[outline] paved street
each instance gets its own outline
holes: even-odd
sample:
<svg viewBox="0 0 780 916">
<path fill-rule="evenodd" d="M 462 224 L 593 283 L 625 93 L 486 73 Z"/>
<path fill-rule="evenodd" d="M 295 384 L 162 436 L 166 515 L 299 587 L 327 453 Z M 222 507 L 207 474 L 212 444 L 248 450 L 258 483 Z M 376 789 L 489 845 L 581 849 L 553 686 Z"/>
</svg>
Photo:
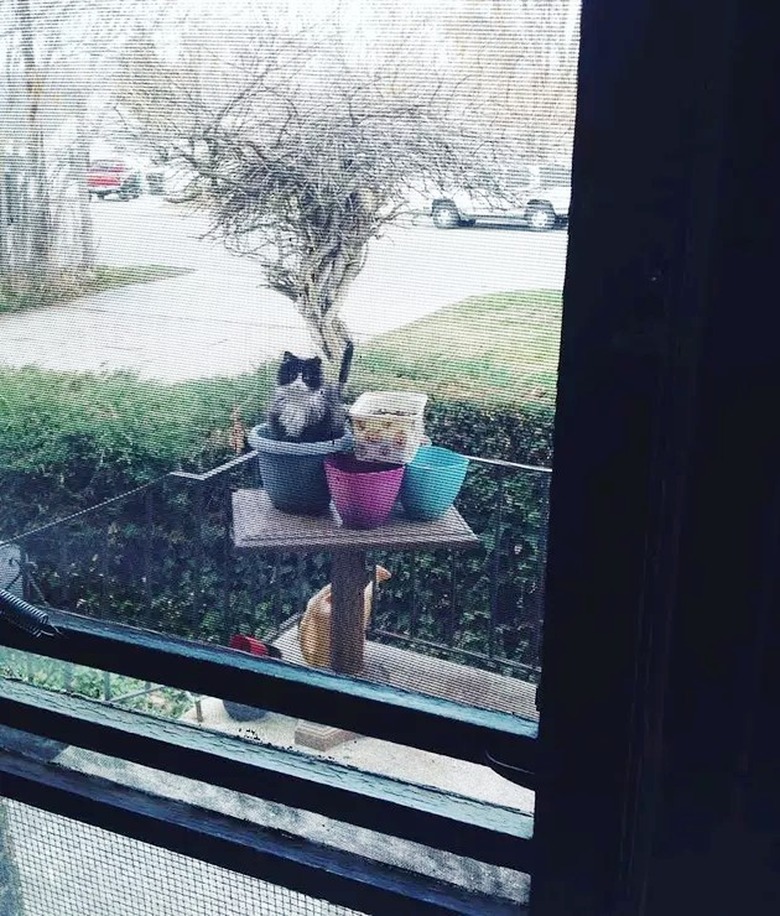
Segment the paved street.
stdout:
<svg viewBox="0 0 780 916">
<path fill-rule="evenodd" d="M 146 196 L 134 201 L 97 201 L 92 205 L 99 245 L 99 262 L 117 265 L 164 264 L 190 269 L 184 276 L 107 291 L 63 306 L 0 317 L 0 364 L 21 366 L 27 364 L 72 371 L 130 369 L 146 377 L 173 380 L 247 372 L 284 349 L 311 351 L 308 333 L 287 299 L 262 287 L 261 270 L 250 260 L 229 254 L 220 243 L 203 240 L 204 218 L 183 215 L 174 205 Z M 374 244 L 366 267 L 353 286 L 342 314 L 358 342 L 405 324 L 470 295 L 494 291 L 562 287 L 567 232 L 535 233 L 524 229 L 476 228 L 448 231 L 436 230 L 423 218 L 414 225 L 395 227 Z"/>
</svg>

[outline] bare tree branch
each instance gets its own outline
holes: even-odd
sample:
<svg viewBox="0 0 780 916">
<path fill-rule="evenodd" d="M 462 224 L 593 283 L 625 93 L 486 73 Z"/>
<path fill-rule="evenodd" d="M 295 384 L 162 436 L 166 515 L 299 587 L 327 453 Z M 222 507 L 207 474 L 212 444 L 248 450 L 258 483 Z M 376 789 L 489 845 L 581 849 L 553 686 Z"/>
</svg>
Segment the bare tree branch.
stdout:
<svg viewBox="0 0 780 916">
<path fill-rule="evenodd" d="M 262 28 L 247 32 L 247 20 L 221 31 L 223 41 L 204 53 L 197 32 L 190 35 L 178 60 L 166 62 L 156 53 L 152 36 L 139 34 L 123 65 L 127 77 L 118 97 L 126 122 L 165 159 L 187 168 L 199 193 L 195 201 L 210 217 L 210 232 L 235 250 L 255 258 L 264 270 L 267 284 L 292 301 L 328 360 L 339 360 L 348 335 L 339 316 L 348 289 L 365 264 L 370 242 L 403 213 L 409 190 L 453 186 L 501 194 L 502 175 L 517 157 L 554 146 L 571 128 L 573 94 L 570 57 L 559 74 L 556 69 L 570 48 L 563 36 L 572 0 L 518 1 L 514 18 L 507 18 L 507 4 L 461 0 L 476 35 L 496 27 L 511 33 L 512 51 L 500 47 L 489 85 L 478 75 L 482 48 L 472 35 L 449 29 L 446 17 L 424 22 L 416 12 L 378 39 L 352 35 L 348 42 L 340 16 L 302 26 L 253 10 Z M 426 65 L 409 51 L 412 36 L 422 35 L 431 54 L 443 47 L 450 55 L 441 67 Z M 538 110 L 528 99 L 536 93 L 544 98 L 546 121 L 530 124 Z M 516 111 L 529 113 L 518 129 Z M 483 20 L 484 7 L 492 8 L 493 20 Z M 387 15 L 375 4 L 376 16 Z"/>
</svg>

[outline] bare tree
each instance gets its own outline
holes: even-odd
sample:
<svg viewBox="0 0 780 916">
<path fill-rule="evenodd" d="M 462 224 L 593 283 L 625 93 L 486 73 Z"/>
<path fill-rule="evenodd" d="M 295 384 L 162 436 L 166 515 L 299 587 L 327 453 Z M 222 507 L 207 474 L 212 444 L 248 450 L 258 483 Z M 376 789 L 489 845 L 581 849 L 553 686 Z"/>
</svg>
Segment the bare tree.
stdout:
<svg viewBox="0 0 780 916">
<path fill-rule="evenodd" d="M 3 160 L 3 178 L 0 190 L 0 265 L 6 285 L 42 286 L 53 269 L 68 265 L 91 269 L 95 263 L 95 243 L 87 184 L 90 145 L 99 126 L 100 104 L 95 117 L 95 101 L 102 95 L 102 108 L 107 109 L 120 50 L 136 21 L 155 22 L 150 0 L 103 0 L 99 5 L 87 0 L 0 0 L 0 102 L 4 111 L 0 126 L 0 156 Z M 56 245 L 63 225 L 76 229 L 64 244 Z"/>
<path fill-rule="evenodd" d="M 468 74 L 467 97 L 474 117 L 487 125 L 500 123 L 506 134 L 512 137 L 524 158 L 537 161 L 553 157 L 570 158 L 573 138 L 579 39 L 580 0 L 452 0 L 440 19 L 441 39 L 447 65 L 455 72 Z"/>
<path fill-rule="evenodd" d="M 153 28 L 158 18 L 157 5 L 150 0 L 102 0 L 98 5 L 89 0 L 38 0 L 36 20 L 39 57 L 46 76 L 45 102 L 51 131 L 66 128 L 70 138 L 63 155 L 52 159 L 50 174 L 58 168 L 62 183 L 74 191 L 77 248 L 76 263 L 83 268 L 95 267 L 95 243 L 87 181 L 91 144 L 100 129 L 102 116 L 112 108 L 111 93 L 123 47 L 140 21 Z"/>
<path fill-rule="evenodd" d="M 32 193 L 28 196 L 32 275 L 33 283 L 36 287 L 43 285 L 47 276 L 51 246 L 51 233 L 43 124 L 41 116 L 43 89 L 43 79 L 36 60 L 34 41 L 34 28 L 29 0 L 16 0 L 23 79 L 27 119 L 26 144 Z"/>
<path fill-rule="evenodd" d="M 2 281 L 4 288 L 12 293 L 38 288 L 45 283 L 51 250 L 51 226 L 49 214 L 44 136 L 45 130 L 42 107 L 43 81 L 36 59 L 34 26 L 29 0 L 7 0 L 0 8 L 0 104 L 3 108 L 0 123 L 0 160 L 2 164 L 2 181 L 0 187 L 0 220 Z"/>
<path fill-rule="evenodd" d="M 269 286 L 289 298 L 305 321 L 314 340 L 328 360 L 339 362 L 349 334 L 339 314 L 348 288 L 364 266 L 371 241 L 405 210 L 408 189 L 424 184 L 493 182 L 492 144 L 453 115 L 457 91 L 437 80 L 428 67 L 425 80 L 418 71 L 401 73 L 401 62 L 388 71 L 369 67 L 344 52 L 337 20 L 328 19 L 309 26 L 288 27 L 275 20 L 243 41 L 237 35 L 213 50 L 198 42 L 198 54 L 182 55 L 177 65 L 164 65 L 150 38 L 138 41 L 133 59 L 122 68 L 128 77 L 120 100 L 138 130 L 172 160 L 186 164 L 203 191 L 197 200 L 210 216 L 213 234 L 261 263 Z"/>
</svg>

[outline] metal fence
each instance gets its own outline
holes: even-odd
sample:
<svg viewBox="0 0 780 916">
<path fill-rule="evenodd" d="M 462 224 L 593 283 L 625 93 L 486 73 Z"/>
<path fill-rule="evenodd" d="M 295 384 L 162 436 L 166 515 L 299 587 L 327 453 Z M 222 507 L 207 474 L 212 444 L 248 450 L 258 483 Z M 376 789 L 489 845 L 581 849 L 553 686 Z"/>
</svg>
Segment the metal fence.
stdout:
<svg viewBox="0 0 780 916">
<path fill-rule="evenodd" d="M 18 590 L 31 602 L 225 645 L 236 631 L 273 639 L 299 618 L 309 596 L 329 579 L 329 562 L 326 554 L 246 556 L 233 550 L 231 534 L 231 495 L 234 489 L 261 484 L 252 452 L 202 474 L 177 472 L 63 519 L 54 520 L 2 543 L 5 587 Z M 389 568 L 392 578 L 378 591 L 369 638 L 537 683 L 539 671 L 550 469 L 474 456 L 457 506 L 480 539 L 479 547 L 467 553 L 418 551 L 410 554 L 384 552 L 369 558 Z M 105 673 L 89 693 L 117 701 L 147 694 L 150 684 L 118 683 Z M 86 673 L 65 670 L 66 688 Z"/>
</svg>

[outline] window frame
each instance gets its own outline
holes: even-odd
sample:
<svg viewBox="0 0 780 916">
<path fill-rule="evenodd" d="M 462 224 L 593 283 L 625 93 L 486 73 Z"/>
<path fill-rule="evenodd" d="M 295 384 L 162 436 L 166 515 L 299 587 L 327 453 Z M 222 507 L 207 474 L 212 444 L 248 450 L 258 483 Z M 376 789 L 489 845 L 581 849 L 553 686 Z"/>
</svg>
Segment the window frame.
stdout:
<svg viewBox="0 0 780 916">
<path fill-rule="evenodd" d="M 779 757 L 758 725 L 780 709 L 768 672 L 780 667 L 776 549 L 780 442 L 773 422 L 780 391 L 775 324 L 764 291 L 776 285 L 779 204 L 755 211 L 776 173 L 778 134 L 770 87 L 777 85 L 775 36 L 767 10 L 729 0 L 712 3 L 585 1 L 583 7 L 572 201 L 552 484 L 540 709 L 540 761 L 535 824 L 536 860 L 530 903 L 532 916 L 673 916 L 692 913 L 775 913 L 780 899 L 776 868 Z"/>
<path fill-rule="evenodd" d="M 9 681 L 0 684 L 0 724 L 71 744 L 329 816 L 337 820 L 501 867 L 531 870 L 533 858 L 532 818 L 513 811 L 509 824 L 495 806 L 285 751 L 263 747 L 247 739 L 221 736 L 90 701 Z M 532 784 L 537 725 L 535 721 L 246 654 L 221 647 L 52 610 L 48 617 L 60 634 L 38 638 L 0 619 L 0 645 L 273 710 L 478 763 L 519 761 L 522 784 Z M 364 912 L 391 912 L 401 906 L 408 913 L 462 913 L 486 916 L 525 912 L 517 903 L 481 894 L 303 839 L 292 841 L 280 832 L 246 827 L 207 810 L 160 799 L 91 775 L 62 772 L 59 767 L 37 763 L 18 754 L 0 751 L 0 786 L 7 797 L 148 842 Z"/>
<path fill-rule="evenodd" d="M 367 913 L 400 912 L 423 916 L 446 913 L 474 916 L 522 916 L 525 907 L 466 891 L 424 876 L 365 859 L 352 853 L 294 837 L 281 831 L 264 830 L 246 821 L 121 785 L 101 777 L 73 772 L 23 756 L 0 751 L 0 781 L 4 797 L 113 832 L 319 899 Z"/>
<path fill-rule="evenodd" d="M 450 706 L 410 707 L 398 696 L 387 706 L 373 688 L 317 671 L 280 679 L 251 659 L 190 658 L 186 682 L 193 687 L 215 685 L 230 699 L 258 702 L 254 684 L 265 684 L 262 702 L 376 734 L 376 712 L 392 710 L 384 724 L 408 741 L 412 721 L 457 729 L 458 736 L 496 734 L 515 763 L 538 781 L 531 911 L 536 916 L 671 913 L 672 880 L 658 865 L 661 852 L 682 852 L 672 830 L 732 782 L 715 769 L 736 766 L 732 757 L 747 739 L 722 728 L 707 787 L 691 808 L 683 796 L 694 742 L 707 736 L 695 714 L 669 717 L 668 690 L 688 690 L 698 699 L 717 682 L 702 664 L 686 677 L 696 629 L 707 617 L 680 601 L 682 575 L 690 597 L 718 599 L 716 588 L 694 590 L 693 573 L 681 568 L 681 545 L 717 546 L 692 492 L 697 471 L 709 478 L 733 468 L 733 456 L 703 454 L 692 436 L 720 402 L 731 407 L 723 430 L 706 427 L 708 446 L 738 429 L 739 406 L 719 376 L 718 358 L 728 358 L 726 322 L 738 268 L 752 265 L 720 205 L 744 206 L 733 176 L 720 171 L 728 152 L 736 162 L 746 127 L 765 140 L 755 100 L 762 75 L 744 60 L 769 61 L 769 29 L 757 10 L 739 11 L 735 0 L 684 5 L 650 0 L 586 0 L 583 4 L 573 188 L 552 493 L 539 740 L 529 742 L 470 717 L 452 719 Z M 728 368 L 741 367 L 746 388 L 768 415 L 777 402 L 778 378 L 766 315 L 752 301 L 742 306 L 762 331 L 754 351 L 765 367 L 733 357 Z M 79 651 L 44 647 L 101 668 L 132 650 L 132 644 L 95 640 L 77 627 L 71 630 Z M 755 501 L 742 520 L 757 522 L 750 544 L 763 549 L 768 538 L 761 498 L 776 491 L 771 466 L 751 466 L 750 492 Z M 765 597 L 746 596 L 743 660 L 762 657 L 748 627 Z M 763 170 L 738 169 L 743 186 L 757 190 L 775 165 L 767 154 Z M 39 653 L 43 646 L 0 625 L 1 641 Z M 722 662 L 730 648 L 726 635 L 712 634 L 706 656 Z M 748 452 L 763 460 L 776 444 L 759 428 Z M 722 573 L 732 586 L 750 566 L 746 558 Z M 20 778 L 41 785 L 45 778 L 31 763 Z M 761 265 L 748 288 L 757 292 L 771 270 Z M 757 245 L 778 237 L 761 223 L 753 239 Z M 282 683 L 291 700 L 275 701 L 271 687 Z M 749 694 L 758 703 L 758 682 L 749 677 Z M 657 839 L 658 822 L 667 829 L 667 847 Z M 668 770 L 678 752 L 681 771 Z"/>
</svg>

